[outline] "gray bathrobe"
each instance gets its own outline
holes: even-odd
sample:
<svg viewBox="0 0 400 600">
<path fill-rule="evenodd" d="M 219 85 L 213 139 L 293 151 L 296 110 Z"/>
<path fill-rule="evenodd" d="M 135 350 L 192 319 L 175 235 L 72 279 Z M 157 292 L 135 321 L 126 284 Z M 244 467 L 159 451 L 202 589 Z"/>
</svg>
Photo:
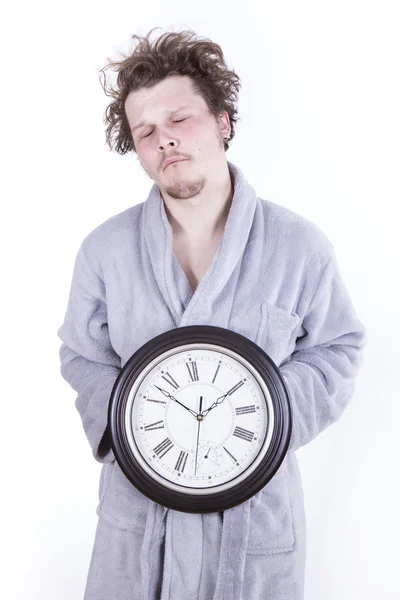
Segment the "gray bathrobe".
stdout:
<svg viewBox="0 0 400 600">
<path fill-rule="evenodd" d="M 365 328 L 359 320 L 340 275 L 332 244 L 315 224 L 284 207 L 258 197 L 238 167 L 228 162 L 235 190 L 222 241 L 208 269 L 194 293 L 172 249 L 172 233 L 158 185 L 153 184 L 147 200 L 113 216 L 90 232 L 82 243 L 77 254 L 64 322 L 59 329 L 61 374 L 77 393 L 76 406 L 95 459 L 103 464 L 99 484 L 98 522 L 84 600 L 300 600 L 303 596 L 305 561 L 305 517 L 301 479 L 295 452 L 339 418 L 352 396 L 366 340 Z M 110 448 L 107 428 L 107 411 L 111 390 L 121 368 L 138 348 L 158 334 L 179 327 L 198 324 L 221 326 L 246 336 L 262 347 L 277 364 L 289 390 L 293 415 L 293 431 L 287 455 L 273 479 L 251 499 L 222 513 L 189 514 L 171 510 L 151 501 L 132 486 L 120 469 Z"/>
</svg>

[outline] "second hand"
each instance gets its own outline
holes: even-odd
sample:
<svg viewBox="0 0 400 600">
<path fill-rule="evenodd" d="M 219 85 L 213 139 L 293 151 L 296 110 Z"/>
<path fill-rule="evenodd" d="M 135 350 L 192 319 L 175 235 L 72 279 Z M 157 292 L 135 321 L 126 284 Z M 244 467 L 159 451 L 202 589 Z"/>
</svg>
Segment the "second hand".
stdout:
<svg viewBox="0 0 400 600">
<path fill-rule="evenodd" d="M 201 422 L 201 420 L 200 419 L 198 423 L 197 442 L 196 450 L 195 465 L 195 477 L 197 473 L 197 464 L 198 448 L 199 434 Z M 199 415 L 203 414 L 202 413 L 201 411 L 202 407 L 202 402 L 203 398 L 204 397 L 200 396 L 200 402 L 199 411 Z"/>
</svg>

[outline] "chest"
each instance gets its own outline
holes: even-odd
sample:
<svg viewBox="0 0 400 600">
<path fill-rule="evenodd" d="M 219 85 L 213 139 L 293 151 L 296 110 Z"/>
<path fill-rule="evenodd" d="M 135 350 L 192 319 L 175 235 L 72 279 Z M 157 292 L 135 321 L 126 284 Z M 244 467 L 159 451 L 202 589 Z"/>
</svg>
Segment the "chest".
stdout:
<svg viewBox="0 0 400 600">
<path fill-rule="evenodd" d="M 247 337 L 262 347 L 278 365 L 287 356 L 293 352 L 300 320 L 288 300 L 286 308 L 279 308 L 280 298 L 276 299 L 276 287 L 265 284 L 264 278 L 260 276 L 259 261 L 254 260 L 254 256 L 245 256 L 245 260 L 239 262 L 231 277 L 218 294 L 215 290 L 220 274 L 216 273 L 215 284 L 203 292 L 201 297 L 195 298 L 197 309 L 201 310 L 206 307 L 207 317 L 190 320 L 189 324 L 209 324 L 230 329 Z M 137 253 L 118 258 L 106 280 L 108 325 L 110 338 L 115 351 L 122 357 L 122 366 L 136 350 L 150 339 L 163 332 L 181 325 L 179 318 L 175 321 L 172 316 L 170 295 L 162 293 L 162 289 L 151 268 L 131 259 L 139 257 Z M 192 263 L 184 253 L 180 255 L 190 283 L 193 287 L 197 286 L 218 248 L 214 246 L 213 250 L 207 249 L 207 259 L 199 255 Z M 176 281 L 169 281 L 169 294 L 173 294 L 179 288 L 186 289 L 176 272 Z M 269 281 L 273 283 L 279 275 L 266 269 Z M 285 269 L 281 279 L 288 281 Z M 189 309 L 182 304 L 182 315 Z M 282 287 L 286 292 L 283 296 L 292 295 L 287 292 L 288 286 Z M 250 266 L 256 267 L 254 272 Z"/>
<path fill-rule="evenodd" d="M 207 271 L 217 250 L 222 238 L 222 232 L 209 240 L 205 240 L 195 243 L 176 238 L 173 239 L 173 251 L 183 270 L 188 280 L 192 290 L 195 291 L 200 281 Z"/>
</svg>

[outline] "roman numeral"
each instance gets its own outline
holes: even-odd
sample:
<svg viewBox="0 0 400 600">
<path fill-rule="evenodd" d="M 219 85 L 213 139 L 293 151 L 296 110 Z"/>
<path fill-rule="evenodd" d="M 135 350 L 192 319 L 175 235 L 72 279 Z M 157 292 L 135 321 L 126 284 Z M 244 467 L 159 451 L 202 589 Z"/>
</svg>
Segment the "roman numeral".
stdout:
<svg viewBox="0 0 400 600">
<path fill-rule="evenodd" d="M 223 446 L 224 449 L 234 462 L 237 462 L 237 459 Z"/>
<path fill-rule="evenodd" d="M 254 413 L 256 410 L 254 405 L 248 405 L 250 406 L 245 406 L 237 408 L 236 409 L 236 415 L 240 415 L 250 413 Z"/>
<path fill-rule="evenodd" d="M 153 449 L 156 454 L 161 458 L 172 448 L 173 448 L 174 444 L 172 442 L 169 438 L 165 438 L 160 444 Z"/>
<path fill-rule="evenodd" d="M 146 431 L 148 431 L 164 428 L 164 423 L 162 420 L 151 424 L 150 424 L 144 427 L 145 432 Z"/>
<path fill-rule="evenodd" d="M 233 435 L 242 439 L 246 441 L 252 441 L 254 434 L 255 433 L 240 427 L 236 427 L 233 433 Z"/>
<path fill-rule="evenodd" d="M 198 381 L 199 379 L 196 360 L 192 362 L 187 362 L 186 365 L 188 369 L 189 373 L 190 376 L 192 381 Z"/>
<path fill-rule="evenodd" d="M 242 381 L 240 381 L 232 388 L 226 393 L 230 395 L 231 395 L 235 392 L 242 386 L 244 385 L 244 382 Z"/>
<path fill-rule="evenodd" d="M 179 471 L 183 473 L 185 468 L 188 456 L 188 453 L 183 451 L 180 451 L 180 453 L 177 462 L 175 466 L 175 470 Z"/>
<path fill-rule="evenodd" d="M 214 377 L 212 383 L 214 383 L 217 375 L 220 368 L 220 364 L 219 364 L 214 375 Z"/>
<path fill-rule="evenodd" d="M 170 384 L 174 389 L 178 389 L 179 387 L 179 385 L 177 383 L 169 373 L 165 374 L 167 375 L 162 375 L 162 376 L 166 382 Z"/>
</svg>

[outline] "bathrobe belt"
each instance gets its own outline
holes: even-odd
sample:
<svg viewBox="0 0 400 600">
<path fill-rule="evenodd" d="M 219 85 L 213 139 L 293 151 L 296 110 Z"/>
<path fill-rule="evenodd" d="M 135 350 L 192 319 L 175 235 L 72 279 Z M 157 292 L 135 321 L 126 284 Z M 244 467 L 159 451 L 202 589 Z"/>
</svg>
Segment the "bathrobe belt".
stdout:
<svg viewBox="0 0 400 600">
<path fill-rule="evenodd" d="M 179 569 L 181 578 L 188 577 L 185 581 L 185 591 L 188 597 L 197 597 L 201 577 L 203 534 L 201 514 L 189 514 L 168 509 L 150 500 L 140 558 L 141 574 L 142 572 L 141 600 L 149 600 L 150 566 L 154 547 L 159 544 L 159 540 L 165 526 L 165 547 L 162 583 L 161 600 L 172 600 L 174 596 L 174 591 L 171 587 L 172 569 Z M 234 508 L 224 511 L 221 545 L 216 586 L 213 600 L 241 600 L 243 583 L 245 563 L 249 532 L 250 512 L 250 499 Z M 180 543 L 173 542 L 180 539 Z"/>
</svg>

